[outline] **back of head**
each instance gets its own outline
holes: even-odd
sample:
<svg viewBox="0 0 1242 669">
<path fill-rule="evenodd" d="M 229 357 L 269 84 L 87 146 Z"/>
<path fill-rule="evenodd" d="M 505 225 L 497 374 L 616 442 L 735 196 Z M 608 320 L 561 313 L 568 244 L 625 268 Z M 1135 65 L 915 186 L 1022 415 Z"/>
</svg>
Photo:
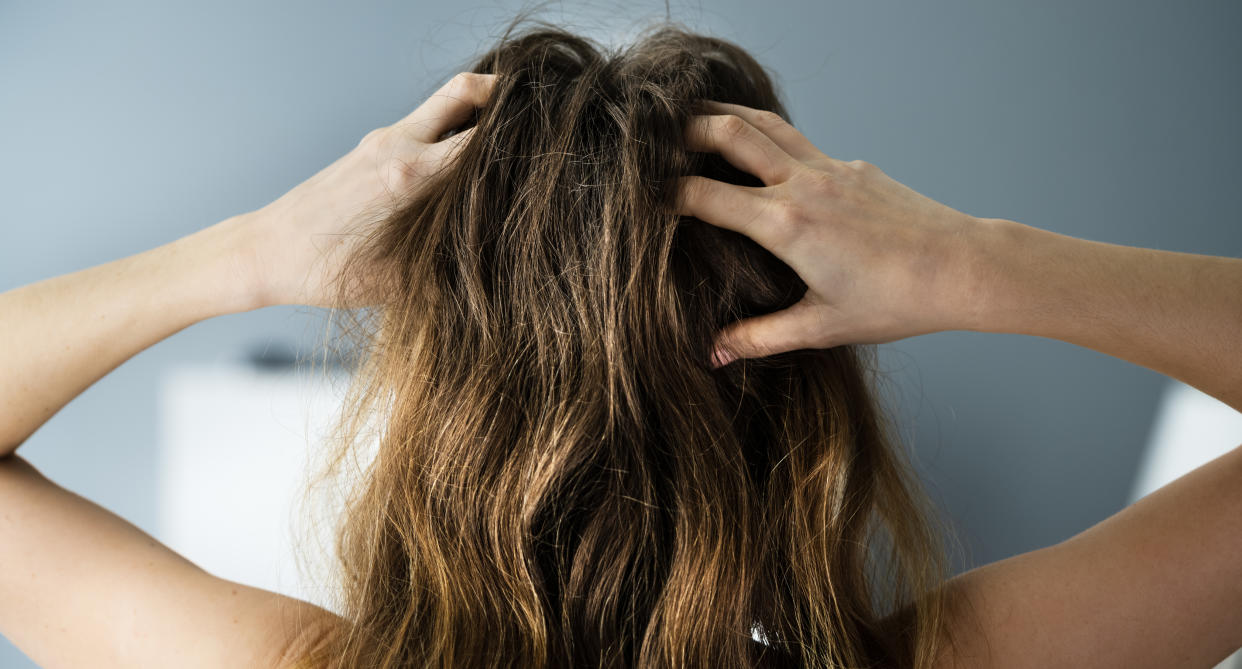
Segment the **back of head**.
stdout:
<svg viewBox="0 0 1242 669">
<path fill-rule="evenodd" d="M 711 369 L 708 358 L 715 332 L 735 320 L 796 303 L 806 287 L 788 267 L 750 239 L 674 213 L 676 178 L 693 173 L 758 186 L 717 157 L 688 152 L 682 135 L 700 100 L 711 99 L 785 113 L 763 68 L 729 42 L 665 27 L 617 52 L 554 28 L 538 27 L 506 36 L 473 70 L 500 75 L 490 103 L 478 112 L 474 131 L 453 163 L 375 231 L 346 267 L 345 279 L 391 267 L 344 424 L 357 426 L 365 413 L 382 415 L 378 453 L 348 510 L 340 539 L 348 625 L 326 642 L 322 659 L 336 667 L 505 667 L 756 666 L 781 661 L 800 666 L 926 665 L 936 616 L 929 599 L 903 606 L 942 577 L 943 560 L 907 468 L 889 441 L 866 378 L 866 351 L 851 347 L 795 351 Z"/>
</svg>

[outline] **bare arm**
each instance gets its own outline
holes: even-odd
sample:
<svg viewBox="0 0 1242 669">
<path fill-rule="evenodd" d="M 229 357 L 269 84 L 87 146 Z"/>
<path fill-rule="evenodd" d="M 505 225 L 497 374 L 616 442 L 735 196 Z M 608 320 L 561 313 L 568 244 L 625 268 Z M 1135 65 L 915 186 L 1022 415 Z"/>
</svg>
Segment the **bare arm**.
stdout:
<svg viewBox="0 0 1242 669">
<path fill-rule="evenodd" d="M 937 666 L 944 669 L 1072 667 L 1158 669 L 1177 667 L 1209 669 L 1242 646 L 1242 503 L 1242 450 L 1241 446 L 1157 490 L 1091 528 L 1059 544 L 979 567 L 952 579 L 947 587 L 966 602 L 949 620 L 956 644 L 953 655 L 945 654 Z"/>
<path fill-rule="evenodd" d="M 1242 259 L 1147 249 L 1079 239 L 1001 219 L 981 220 L 970 283 L 977 298 L 975 313 L 963 329 L 1032 335 L 1061 340 L 1117 357 L 1178 379 L 1242 411 Z"/>
<path fill-rule="evenodd" d="M 490 95 L 491 75 L 458 76 L 399 123 L 370 132 L 356 148 L 258 212 L 237 216 L 160 247 L 91 268 L 0 293 L 0 457 L 12 453 L 35 430 L 87 387 L 138 352 L 194 323 L 211 317 L 276 304 L 331 306 L 333 268 L 349 244 L 376 215 L 411 193 L 448 158 L 469 132 L 438 142 L 437 138 L 460 123 Z"/>
<path fill-rule="evenodd" d="M 212 576 L 115 515 L 49 481 L 17 455 L 0 460 L 0 632 L 44 668 L 239 667 L 279 667 L 291 662 L 293 653 L 335 618 L 332 614 L 307 603 Z"/>
<path fill-rule="evenodd" d="M 0 454 L 0 631 L 44 667 L 277 666 L 286 650 L 325 612 L 307 604 L 213 577 L 116 516 L 47 480 L 12 451 L 46 420 L 89 385 L 143 348 L 206 317 L 250 308 L 254 303 L 239 275 L 239 246 L 249 242 L 243 219 L 231 219 L 184 238 L 137 255 L 0 294 L 5 327 L 0 329 L 0 391 L 2 450 Z"/>
<path fill-rule="evenodd" d="M 244 223 L 239 219 L 229 219 L 185 238 L 139 254 L 11 290 L 0 295 L 0 417 L 0 458 L 13 453 L 35 430 L 90 385 L 136 353 L 202 319 L 257 307 L 240 276 L 239 250 Z"/>
<path fill-rule="evenodd" d="M 413 193 L 469 135 L 467 131 L 439 141 L 488 98 L 492 76 L 458 77 L 399 123 L 372 131 L 351 151 L 263 209 L 226 220 L 155 249 L 0 294 L 0 551 L 0 632 L 45 667 L 240 667 L 280 665 L 327 624 L 340 624 L 333 615 L 309 604 L 213 577 L 109 512 L 49 482 L 13 452 L 35 431 L 81 391 L 139 351 L 205 318 L 277 304 L 332 306 L 334 267 L 360 227 L 377 219 L 396 201 Z"/>
<path fill-rule="evenodd" d="M 945 659 L 945 667 L 1212 667 L 1242 645 L 1242 450 L 1241 446 L 1161 488 L 1091 528 L 1059 544 L 975 569 L 954 579 L 948 587 L 967 596 L 975 610 L 961 610 L 958 658 Z M 1081 240 L 1006 221 L 989 221 L 990 230 L 980 236 L 978 330 L 1050 337 L 1104 352 L 1180 379 L 1242 411 L 1242 260 L 1128 247 Z"/>
<path fill-rule="evenodd" d="M 735 105 L 715 104 L 714 115 L 695 118 L 686 139 L 695 150 L 714 151 L 764 182 L 762 188 L 744 188 L 698 177 L 688 178 L 679 191 L 681 212 L 749 236 L 794 268 L 809 287 L 804 298 L 790 308 L 733 323 L 717 338 L 716 364 L 803 348 L 885 342 L 942 330 L 971 330 L 1051 337 L 1097 350 L 1177 378 L 1242 411 L 1242 259 L 1133 248 L 1078 239 L 999 219 L 977 219 L 920 195 L 863 161 L 844 162 L 827 157 L 780 117 Z M 1242 644 L 1242 449 L 1236 448 L 1065 542 L 966 572 L 947 584 L 955 602 L 948 624 L 957 644 L 940 658 L 940 667 L 1067 667 L 1120 668 L 1210 667 Z"/>
</svg>

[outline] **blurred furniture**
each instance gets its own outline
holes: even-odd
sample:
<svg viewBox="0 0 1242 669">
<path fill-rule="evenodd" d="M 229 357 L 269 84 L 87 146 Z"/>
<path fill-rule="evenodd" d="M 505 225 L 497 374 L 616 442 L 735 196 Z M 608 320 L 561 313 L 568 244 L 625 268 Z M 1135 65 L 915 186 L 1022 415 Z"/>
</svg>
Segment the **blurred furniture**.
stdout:
<svg viewBox="0 0 1242 669">
<path fill-rule="evenodd" d="M 319 568 L 330 573 L 332 520 L 321 516 L 319 526 L 306 526 L 307 509 L 296 503 L 306 488 L 310 455 L 319 452 L 324 432 L 338 416 L 341 389 L 348 378 L 342 373 L 302 373 L 285 358 L 255 360 L 174 367 L 162 379 L 160 415 L 159 518 L 158 538 L 200 566 L 218 576 L 297 597 L 336 611 Z M 1182 383 L 1171 383 L 1163 396 L 1131 495 L 1132 502 L 1196 467 L 1242 443 L 1242 415 L 1222 403 Z M 1219 665 L 1216 669 L 1242 669 L 1242 651 Z M 299 566 L 295 545 L 301 540 L 307 546 L 300 555 L 321 560 Z"/>
<path fill-rule="evenodd" d="M 1147 448 L 1136 477 L 1130 501 L 1135 501 L 1186 473 L 1242 444 L 1242 414 L 1216 399 L 1181 382 L 1172 381 L 1167 385 L 1156 414 Z M 1218 665 L 1215 669 L 1242 669 L 1242 649 Z"/>
<path fill-rule="evenodd" d="M 1135 479 L 1130 501 L 1134 501 L 1201 465 L 1225 453 L 1242 444 L 1242 414 L 1216 399 L 1181 382 L 1170 382 L 1167 386 L 1156 414 L 1146 451 Z"/>
<path fill-rule="evenodd" d="M 172 368 L 162 377 L 159 414 L 160 451 L 158 467 L 159 539 L 206 570 L 221 577 L 311 601 L 335 611 L 319 572 L 330 558 L 332 524 L 323 521 L 317 528 L 306 523 L 308 509 L 298 503 L 307 487 L 312 453 L 318 452 L 322 435 L 340 410 L 337 389 L 344 377 L 298 371 L 290 364 L 239 361 L 208 365 L 185 365 Z M 299 556 L 320 559 L 299 564 Z M 308 547 L 298 554 L 294 549 L 300 542 Z"/>
</svg>

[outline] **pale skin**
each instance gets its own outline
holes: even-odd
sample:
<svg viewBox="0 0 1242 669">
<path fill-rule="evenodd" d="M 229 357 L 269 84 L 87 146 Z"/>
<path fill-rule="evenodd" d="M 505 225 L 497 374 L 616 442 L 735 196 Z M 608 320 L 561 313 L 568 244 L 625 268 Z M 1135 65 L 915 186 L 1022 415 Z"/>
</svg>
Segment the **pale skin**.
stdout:
<svg viewBox="0 0 1242 669">
<path fill-rule="evenodd" d="M 1242 260 L 1128 247 L 1078 239 L 999 219 L 978 219 L 946 207 L 894 181 L 872 164 L 829 158 L 775 114 L 716 103 L 713 115 L 696 119 L 688 132 L 692 147 L 719 152 L 734 165 L 762 179 L 764 187 L 746 188 L 688 176 L 678 202 L 682 212 L 751 237 L 795 269 L 809 286 L 805 298 L 788 309 L 730 325 L 717 340 L 716 362 L 857 341 L 877 344 L 944 329 L 1046 336 L 1100 351 L 1179 379 L 1242 412 Z M 940 667 L 1069 667 L 1120 668 L 1212 667 L 1242 645 L 1242 450 L 1238 447 L 1062 543 L 974 569 L 953 579 L 947 587 L 970 603 L 949 616 L 958 646 L 940 657 Z"/>
<path fill-rule="evenodd" d="M 440 139 L 487 99 L 492 77 L 460 76 L 403 120 L 369 134 L 355 149 L 271 204 L 149 251 L 0 294 L 0 599 L 0 631 L 44 667 L 282 666 L 335 617 L 310 604 L 219 579 L 196 567 L 123 520 L 46 480 L 13 452 L 48 419 L 92 383 L 146 347 L 205 318 L 278 304 L 359 307 L 366 295 L 335 306 L 328 277 L 353 238 L 452 157 L 464 134 Z M 891 341 L 948 329 L 1051 337 L 1109 354 L 1177 378 L 1242 411 L 1242 260 L 1126 247 L 1071 238 L 1009 221 L 968 216 L 916 193 L 865 162 L 831 159 L 775 115 L 717 102 L 686 131 L 693 149 L 717 152 L 766 184 L 753 190 L 691 176 L 681 184 L 680 211 L 749 236 L 792 266 L 809 286 L 806 299 L 788 310 L 733 325 L 721 334 L 719 363 L 802 348 Z M 1242 644 L 1242 465 L 1239 447 L 1065 542 L 965 572 L 946 585 L 970 603 L 949 616 L 959 645 L 939 658 L 939 667 L 1209 667 Z"/>
<path fill-rule="evenodd" d="M 279 304 L 350 307 L 364 302 L 334 306 L 329 281 L 343 253 L 386 208 L 395 206 L 444 163 L 469 132 L 436 141 L 487 100 L 493 77 L 460 74 L 401 121 L 369 133 L 353 150 L 264 208 L 226 220 L 170 243 L 130 257 L 0 293 L 0 554 L 0 632 L 45 668 L 283 667 L 335 616 L 311 604 L 213 577 L 112 513 L 49 482 L 14 451 L 59 409 L 108 372 L 152 344 L 206 318 Z"/>
</svg>

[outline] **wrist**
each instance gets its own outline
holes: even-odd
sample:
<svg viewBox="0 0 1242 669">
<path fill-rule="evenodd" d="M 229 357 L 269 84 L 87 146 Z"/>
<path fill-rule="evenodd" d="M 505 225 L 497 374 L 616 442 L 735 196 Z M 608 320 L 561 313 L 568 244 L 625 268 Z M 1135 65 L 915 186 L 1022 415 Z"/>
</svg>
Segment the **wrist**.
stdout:
<svg viewBox="0 0 1242 669">
<path fill-rule="evenodd" d="M 1022 300 L 1015 297 L 1015 281 L 1020 280 L 1022 262 L 1031 258 L 1033 245 L 1041 243 L 1031 236 L 1042 231 L 1011 220 L 998 218 L 974 218 L 965 246 L 965 257 L 961 264 L 964 270 L 963 289 L 959 292 L 964 301 L 958 312 L 964 330 L 983 332 L 1007 332 L 1012 330 L 1012 305 Z"/>
<path fill-rule="evenodd" d="M 258 229 L 247 213 L 226 219 L 190 235 L 181 241 L 194 245 L 204 258 L 203 265 L 211 276 L 210 285 L 214 286 L 212 299 L 216 306 L 215 310 L 221 314 L 245 312 L 271 305 L 262 276 L 259 256 Z"/>
<path fill-rule="evenodd" d="M 980 219 L 971 273 L 976 301 L 969 317 L 971 331 L 1033 335 L 1062 339 L 1072 327 L 1091 312 L 1091 306 L 1086 304 L 1082 284 L 1092 280 L 1087 270 L 1095 259 L 1085 241 L 1006 219 Z"/>
</svg>

